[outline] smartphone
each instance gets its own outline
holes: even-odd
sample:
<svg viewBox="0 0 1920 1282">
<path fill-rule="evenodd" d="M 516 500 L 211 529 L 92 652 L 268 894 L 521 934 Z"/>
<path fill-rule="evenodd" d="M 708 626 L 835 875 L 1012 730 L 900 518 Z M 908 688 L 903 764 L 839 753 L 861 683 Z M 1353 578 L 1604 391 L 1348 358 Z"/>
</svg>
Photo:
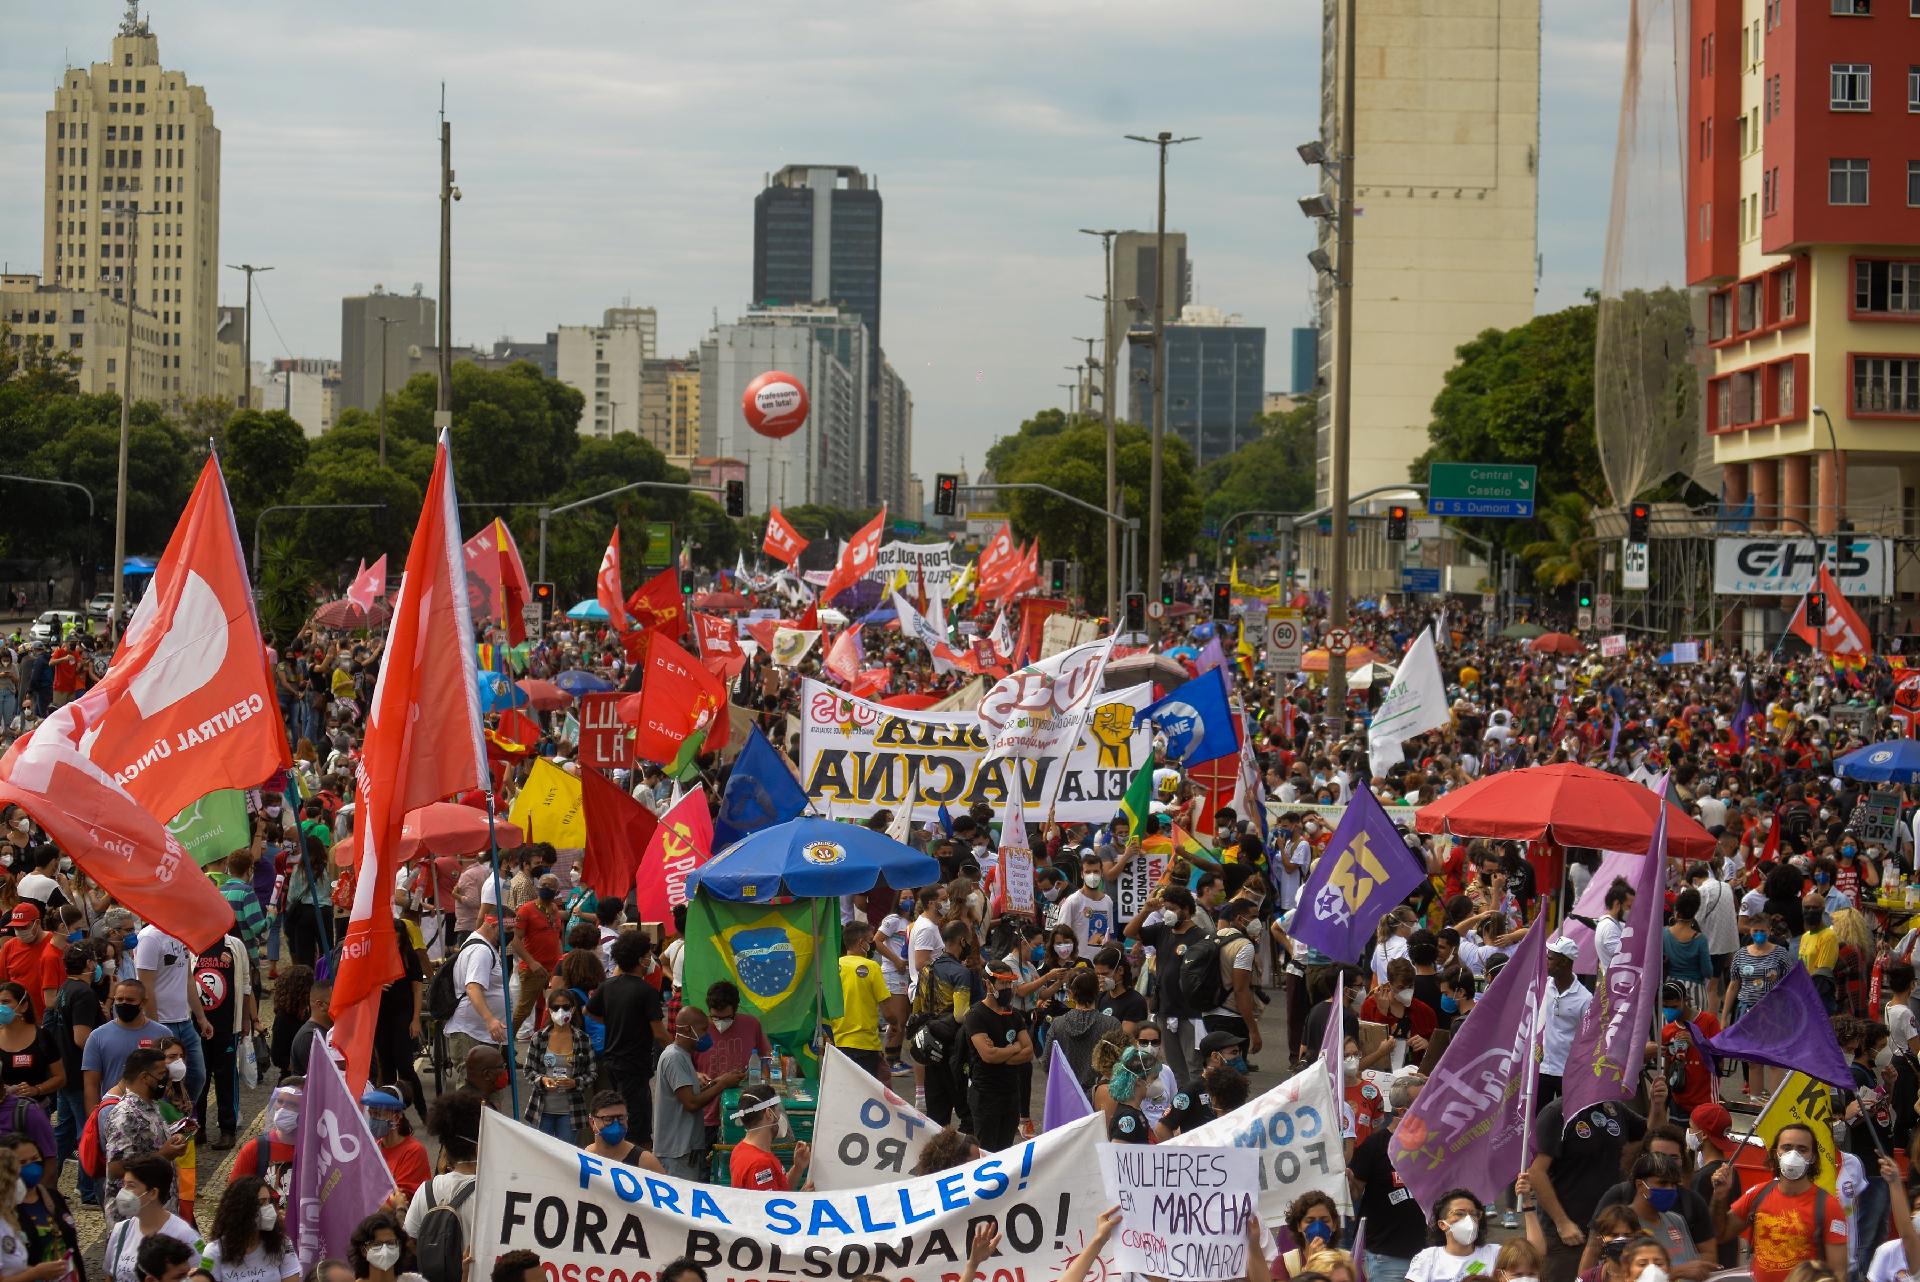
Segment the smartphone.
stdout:
<svg viewBox="0 0 1920 1282">
<path fill-rule="evenodd" d="M 185 1118 L 171 1126 L 169 1130 L 170 1134 L 190 1136 L 197 1132 L 197 1124 L 191 1117 Z"/>
</svg>

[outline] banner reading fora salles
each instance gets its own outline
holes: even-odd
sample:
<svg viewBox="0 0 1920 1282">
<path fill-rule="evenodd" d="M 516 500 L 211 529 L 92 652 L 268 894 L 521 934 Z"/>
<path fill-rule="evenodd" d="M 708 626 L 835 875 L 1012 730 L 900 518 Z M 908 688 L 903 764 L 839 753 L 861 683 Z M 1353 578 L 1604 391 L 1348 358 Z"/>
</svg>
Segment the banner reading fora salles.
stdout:
<svg viewBox="0 0 1920 1282">
<path fill-rule="evenodd" d="M 1045 822 L 1049 802 L 1057 796 L 1055 815 L 1063 823 L 1103 823 L 1113 818 L 1131 776 L 1151 751 L 1151 725 L 1133 726 L 1134 714 L 1153 701 L 1152 687 L 1146 684 L 1096 696 L 1079 743 L 1063 758 L 987 761 L 988 731 L 978 714 L 907 711 L 852 697 L 822 682 L 803 679 L 800 712 L 800 775 L 810 798 L 840 818 L 863 818 L 883 809 L 900 812 L 912 795 L 914 815 L 929 820 L 944 801 L 953 813 L 982 800 L 998 808 L 1005 796 L 1005 771 L 1018 768 L 1027 821 Z"/>
</svg>

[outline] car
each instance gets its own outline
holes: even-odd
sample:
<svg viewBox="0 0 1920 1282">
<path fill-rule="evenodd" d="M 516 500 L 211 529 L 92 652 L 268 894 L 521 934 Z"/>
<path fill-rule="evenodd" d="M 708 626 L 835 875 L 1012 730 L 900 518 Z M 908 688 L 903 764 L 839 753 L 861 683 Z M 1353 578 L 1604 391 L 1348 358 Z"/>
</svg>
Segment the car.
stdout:
<svg viewBox="0 0 1920 1282">
<path fill-rule="evenodd" d="M 87 604 L 85 610 L 87 618 L 95 620 L 105 620 L 110 616 L 113 606 L 113 595 L 109 592 L 96 594 Z"/>
<path fill-rule="evenodd" d="M 32 624 L 29 629 L 29 636 L 36 641 L 55 642 L 63 638 L 69 626 L 79 621 L 80 617 L 79 612 L 68 610 L 49 610 L 42 613 Z"/>
</svg>

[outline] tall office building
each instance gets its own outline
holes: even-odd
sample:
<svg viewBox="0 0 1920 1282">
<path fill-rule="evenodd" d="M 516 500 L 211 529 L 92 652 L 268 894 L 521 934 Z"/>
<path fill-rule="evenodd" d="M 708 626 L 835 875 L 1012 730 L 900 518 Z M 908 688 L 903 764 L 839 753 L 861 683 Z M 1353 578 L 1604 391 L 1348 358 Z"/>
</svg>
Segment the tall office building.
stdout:
<svg viewBox="0 0 1920 1282">
<path fill-rule="evenodd" d="M 556 377 L 582 393 L 584 399 L 579 426 L 580 433 L 607 439 L 619 432 L 639 432 L 643 417 L 643 385 L 646 362 L 654 357 L 657 338 L 657 315 L 654 308 L 621 307 L 605 309 L 600 326 L 560 326 L 557 331 Z"/>
<path fill-rule="evenodd" d="M 129 309 L 124 302 L 116 303 L 104 294 L 43 284 L 36 273 L 0 274 L 0 320 L 8 324 L 8 345 L 16 351 L 37 349 L 45 355 L 65 354 L 79 361 L 75 372 L 80 392 L 87 394 L 117 393 L 123 385 Z M 136 307 L 133 312 L 133 393 L 136 400 L 164 401 L 172 397 L 170 371 L 163 358 L 171 351 L 164 343 L 167 334 L 155 313 Z"/>
<path fill-rule="evenodd" d="M 1338 151 L 1341 70 L 1351 52 L 1357 69 L 1354 180 L 1366 216 L 1355 219 L 1350 494 L 1408 481 L 1409 461 L 1426 450 L 1433 401 L 1460 345 L 1486 329 L 1524 325 L 1533 315 L 1536 274 L 1541 0 L 1431 0 L 1359 7 L 1356 52 L 1343 48 L 1340 0 L 1323 0 L 1322 139 L 1330 155 Z M 1320 503 L 1329 499 L 1335 293 L 1323 275 L 1319 302 L 1320 422 L 1316 492 Z M 1332 220 L 1324 220 L 1320 246 L 1336 255 Z M 1323 190 L 1331 200 L 1338 194 L 1330 175 Z"/>
<path fill-rule="evenodd" d="M 1706 338 L 1711 363 L 1703 413 L 1730 508 L 1751 502 L 1758 526 L 1830 532 L 1849 514 L 1879 533 L 1909 534 L 1920 484 L 1920 171 L 1913 124 L 1920 107 L 1920 24 L 1905 5 L 1875 0 L 1790 4 L 1757 0 L 1694 0 L 1688 69 L 1688 283 L 1707 289 Z"/>
<path fill-rule="evenodd" d="M 342 301 L 342 335 L 339 385 L 335 409 L 355 408 L 374 413 L 378 409 L 383 387 L 389 395 L 405 384 L 410 365 L 424 349 L 436 346 L 436 304 L 416 285 L 409 295 L 392 294 L 377 284 L 368 295 L 346 297 Z"/>
<path fill-rule="evenodd" d="M 183 73 L 161 67 L 156 39 L 131 2 L 112 43 L 111 61 L 66 70 L 45 118 L 45 177 L 43 227 L 43 280 L 50 289 L 96 291 L 153 313 L 161 341 L 155 383 L 158 396 L 179 401 L 216 394 L 221 137 L 203 88 L 188 84 Z"/>
<path fill-rule="evenodd" d="M 1166 382 L 1166 431 L 1187 441 L 1197 468 L 1226 456 L 1260 434 L 1255 421 L 1265 408 L 1265 328 L 1244 325 L 1238 315 L 1229 315 L 1216 308 L 1189 305 L 1164 327 L 1169 364 Z M 1150 422 L 1153 351 L 1150 341 L 1133 342 L 1135 375 L 1130 382 L 1129 418 L 1140 423 Z M 1135 339 L 1151 339 L 1151 328 L 1133 330 Z"/>
<path fill-rule="evenodd" d="M 1113 334 L 1123 336 L 1143 325 L 1151 328 L 1156 294 L 1163 287 L 1167 294 L 1166 318 L 1171 321 L 1179 316 L 1183 307 L 1192 301 L 1192 266 L 1187 254 L 1187 240 L 1183 232 L 1169 231 L 1166 236 L 1167 262 L 1157 271 L 1158 239 L 1153 231 L 1121 231 L 1114 239 L 1113 285 L 1109 301 Z M 1133 343 L 1128 345 L 1129 365 L 1115 370 L 1123 387 L 1131 388 L 1148 355 L 1142 349 L 1139 362 L 1133 361 Z M 1141 418 L 1136 421 L 1147 425 L 1151 419 Z"/>
<path fill-rule="evenodd" d="M 699 356 L 697 352 L 681 358 L 649 359 L 644 362 L 640 431 L 643 437 L 670 459 L 691 459 L 698 454 L 701 433 Z"/>
<path fill-rule="evenodd" d="M 871 435 L 876 445 L 866 466 L 868 478 L 868 500 L 882 502 L 895 512 L 908 508 L 911 470 L 911 445 L 914 407 L 912 395 L 893 365 L 882 352 L 879 357 L 878 425 Z"/>
</svg>

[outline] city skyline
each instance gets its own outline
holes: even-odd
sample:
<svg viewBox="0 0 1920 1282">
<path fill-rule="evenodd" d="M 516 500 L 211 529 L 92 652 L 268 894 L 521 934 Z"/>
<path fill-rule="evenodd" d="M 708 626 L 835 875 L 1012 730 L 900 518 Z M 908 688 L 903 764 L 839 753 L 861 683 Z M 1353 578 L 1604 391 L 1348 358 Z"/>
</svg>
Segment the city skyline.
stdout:
<svg viewBox="0 0 1920 1282">
<path fill-rule="evenodd" d="M 684 352 L 751 304 L 753 200 L 769 173 L 794 162 L 860 165 L 886 194 L 887 350 L 916 399 L 915 472 L 978 469 L 989 444 L 1035 410 L 1060 403 L 1061 367 L 1085 352 L 1070 337 L 1099 331 L 1100 256 L 1077 226 L 1152 227 L 1153 155 L 1121 135 L 1172 127 L 1203 138 L 1173 158 L 1168 226 L 1188 233 L 1197 301 L 1282 333 L 1309 320 L 1311 232 L 1292 203 L 1314 184 L 1291 147 L 1317 130 L 1319 13 L 1230 3 L 1183 15 L 1175 39 L 1146 28 L 1152 8 L 1124 3 L 1092 27 L 1080 17 L 989 3 L 958 11 L 856 4 L 780 28 L 778 40 L 737 51 L 710 21 L 597 6 L 578 13 L 570 30 L 530 29 L 515 15 L 472 14 L 445 31 L 362 4 L 325 13 L 212 4 L 146 11 L 165 62 L 205 88 L 223 137 L 222 257 L 276 266 L 260 279 L 254 357 L 337 357 L 341 297 L 434 282 L 437 245 L 435 116 L 444 75 L 462 203 L 455 208 L 454 341 L 482 346 L 592 320 L 623 300 L 660 310 L 660 352 Z M 1625 16 L 1588 14 L 1566 0 L 1546 0 L 1544 16 L 1540 310 L 1567 305 L 1598 281 Z M 105 57 L 124 6 L 93 0 L 83 5 L 19 11 L 0 61 L 0 162 L 12 173 L 39 173 L 46 104 L 64 61 L 81 67 Z M 40 263 L 42 207 L 35 183 L 0 190 L 0 257 L 16 272 Z M 1147 90 L 1140 74 L 1060 75 L 1144 66 L 1149 58 L 1167 82 L 1206 85 L 1206 95 Z M 221 302 L 241 301 L 239 274 L 223 273 Z M 1288 372 L 1275 357 L 1266 384 L 1283 387 Z"/>
</svg>

